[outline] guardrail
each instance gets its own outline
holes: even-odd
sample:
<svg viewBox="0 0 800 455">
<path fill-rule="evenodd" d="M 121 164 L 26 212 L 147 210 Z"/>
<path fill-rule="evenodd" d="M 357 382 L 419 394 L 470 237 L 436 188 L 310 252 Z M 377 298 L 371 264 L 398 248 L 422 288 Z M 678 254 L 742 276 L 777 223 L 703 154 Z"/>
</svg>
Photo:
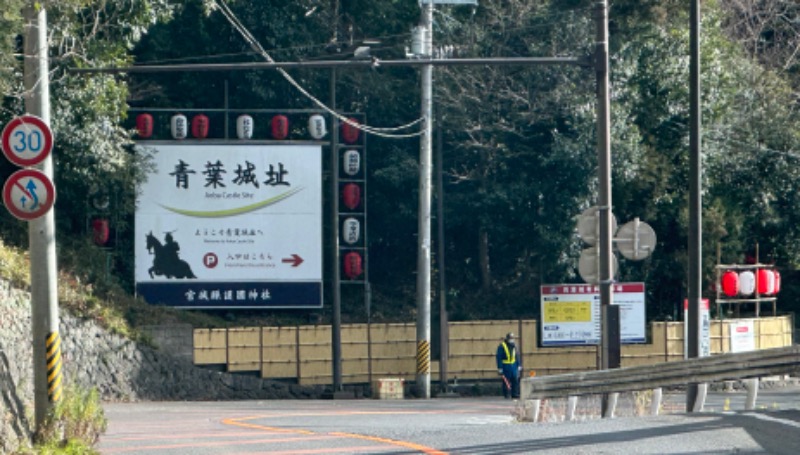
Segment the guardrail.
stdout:
<svg viewBox="0 0 800 455">
<path fill-rule="evenodd" d="M 660 388 L 664 387 L 756 378 L 765 376 L 800 373 L 800 346 L 762 350 L 744 353 L 726 354 L 658 364 L 570 374 L 525 378 L 521 382 L 521 397 L 526 401 L 523 419 L 535 421 L 541 400 L 551 398 L 570 397 L 567 419 L 578 396 L 598 394 L 614 394 L 652 389 L 656 390 L 654 397 L 660 402 Z M 748 407 L 754 407 L 757 382 L 748 385 Z M 613 402 L 610 409 L 602 414 L 606 417 L 613 416 Z M 657 413 L 658 404 L 653 403 L 653 413 Z"/>
</svg>

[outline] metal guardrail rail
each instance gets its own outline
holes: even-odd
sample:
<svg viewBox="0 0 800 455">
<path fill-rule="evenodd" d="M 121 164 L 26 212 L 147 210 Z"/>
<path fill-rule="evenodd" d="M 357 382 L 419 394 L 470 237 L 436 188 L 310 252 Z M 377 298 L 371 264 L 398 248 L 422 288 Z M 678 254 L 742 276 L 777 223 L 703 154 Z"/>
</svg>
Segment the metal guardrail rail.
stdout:
<svg viewBox="0 0 800 455">
<path fill-rule="evenodd" d="M 755 378 L 772 375 L 800 373 L 800 346 L 762 350 L 744 353 L 728 354 L 664 363 L 607 370 L 528 378 L 521 379 L 521 398 L 528 400 L 597 394 L 626 392 L 681 385 L 708 383 L 722 381 Z"/>
</svg>

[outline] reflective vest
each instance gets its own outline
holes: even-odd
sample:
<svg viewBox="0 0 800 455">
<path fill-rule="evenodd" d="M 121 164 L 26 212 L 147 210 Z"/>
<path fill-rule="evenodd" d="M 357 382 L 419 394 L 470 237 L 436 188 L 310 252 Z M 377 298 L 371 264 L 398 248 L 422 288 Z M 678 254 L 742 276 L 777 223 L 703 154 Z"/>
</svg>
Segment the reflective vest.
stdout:
<svg viewBox="0 0 800 455">
<path fill-rule="evenodd" d="M 514 364 L 515 362 L 516 349 L 513 349 L 509 350 L 509 348 L 505 341 L 503 343 L 502 341 L 502 346 L 505 352 L 505 359 L 501 362 L 504 364 Z"/>
</svg>

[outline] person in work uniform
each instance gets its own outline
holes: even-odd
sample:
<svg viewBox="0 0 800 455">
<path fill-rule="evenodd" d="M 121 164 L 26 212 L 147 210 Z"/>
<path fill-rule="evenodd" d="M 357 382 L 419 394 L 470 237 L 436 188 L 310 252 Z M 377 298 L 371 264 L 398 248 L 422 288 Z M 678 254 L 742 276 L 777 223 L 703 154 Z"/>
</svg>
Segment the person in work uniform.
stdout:
<svg viewBox="0 0 800 455">
<path fill-rule="evenodd" d="M 521 359 L 515 344 L 515 337 L 513 333 L 508 333 L 503 341 L 497 348 L 496 358 L 498 373 L 503 378 L 502 390 L 505 398 L 520 398 L 520 387 L 519 382 L 522 368 L 521 363 Z"/>
</svg>

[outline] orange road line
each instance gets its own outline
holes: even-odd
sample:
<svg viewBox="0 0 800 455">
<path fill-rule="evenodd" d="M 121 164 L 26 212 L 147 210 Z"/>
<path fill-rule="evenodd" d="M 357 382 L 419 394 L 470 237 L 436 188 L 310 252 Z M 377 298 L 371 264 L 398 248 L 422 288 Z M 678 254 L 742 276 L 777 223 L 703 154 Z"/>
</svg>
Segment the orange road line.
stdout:
<svg viewBox="0 0 800 455">
<path fill-rule="evenodd" d="M 213 447 L 261 444 L 288 442 L 331 439 L 337 439 L 340 437 L 329 435 L 310 436 L 289 438 L 252 440 L 245 441 L 239 440 L 210 442 L 202 443 L 181 443 L 132 447 L 118 448 L 102 448 L 101 452 L 105 454 L 110 453 L 137 452 L 147 453 L 147 451 L 152 450 L 188 448 Z"/>
<path fill-rule="evenodd" d="M 418 444 L 410 442 L 370 436 L 357 434 L 332 432 L 328 434 L 350 438 L 359 439 L 389 444 L 417 450 L 430 455 L 448 455 L 448 452 L 442 451 Z"/>
<path fill-rule="evenodd" d="M 270 451 L 269 455 L 302 455 L 321 454 L 344 453 L 352 453 L 368 451 L 368 453 L 377 453 L 377 451 L 381 451 L 396 450 L 392 447 L 388 447 L 385 445 L 373 445 L 371 446 L 357 446 L 333 448 L 311 449 L 303 449 L 284 451 Z M 248 452 L 260 455 L 265 452 Z M 245 455 L 245 453 L 240 453 L 237 455 Z"/>
<path fill-rule="evenodd" d="M 254 429 L 263 430 L 280 433 L 291 433 L 311 435 L 316 434 L 315 432 L 307 430 L 286 428 L 272 427 L 254 424 L 245 423 L 240 421 L 262 418 L 258 416 L 253 417 L 245 417 L 233 419 L 223 419 L 221 423 L 228 425 Z"/>
<path fill-rule="evenodd" d="M 331 432 L 329 435 L 340 437 L 365 440 L 414 449 L 429 455 L 448 455 L 448 453 L 432 448 L 414 443 L 405 441 L 349 433 Z M 284 433 L 296 433 L 300 434 L 313 435 L 318 433 L 309 430 L 280 428 L 264 426 L 256 424 L 252 424 L 241 422 L 245 420 L 264 418 L 260 416 L 254 416 L 252 417 L 245 417 L 234 419 L 225 419 L 221 422 L 225 424 L 269 431 L 274 431 Z"/>
<path fill-rule="evenodd" d="M 189 439 L 212 439 L 221 438 L 244 437 L 253 436 L 253 433 L 245 431 L 235 433 L 221 432 L 214 434 L 213 430 L 209 432 L 200 434 L 196 433 L 175 433 L 168 435 L 151 435 L 147 434 L 122 436 L 124 435 L 110 436 L 103 435 L 103 441 L 143 441 L 166 440 Z"/>
</svg>

